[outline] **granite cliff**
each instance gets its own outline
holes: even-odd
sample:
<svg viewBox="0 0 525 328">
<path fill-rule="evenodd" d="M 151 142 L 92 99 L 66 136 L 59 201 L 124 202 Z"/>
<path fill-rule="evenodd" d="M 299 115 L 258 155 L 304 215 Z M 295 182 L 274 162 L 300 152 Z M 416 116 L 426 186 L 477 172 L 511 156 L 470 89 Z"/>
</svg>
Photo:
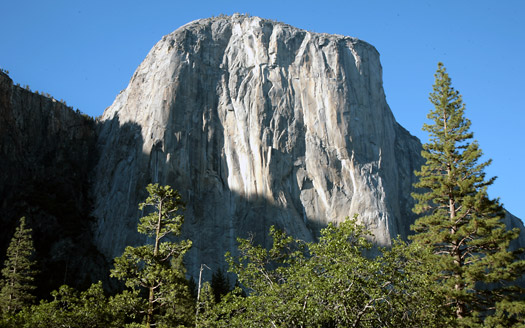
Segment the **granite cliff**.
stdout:
<svg viewBox="0 0 525 328">
<path fill-rule="evenodd" d="M 137 205 L 144 196 L 144 186 L 150 182 L 168 184 L 179 190 L 187 201 L 184 236 L 195 241 L 187 262 L 190 272 L 195 272 L 202 262 L 216 269 L 222 262 L 224 252 L 235 248 L 236 237 L 252 233 L 264 244 L 269 225 L 275 225 L 300 238 L 312 240 L 322 225 L 356 214 L 374 234 L 375 243 L 387 246 L 396 235 L 407 236 L 413 218 L 410 192 L 415 178 L 412 172 L 423 164 L 420 156 L 421 144 L 396 122 L 385 100 L 379 54 L 373 46 L 351 37 L 313 33 L 259 18 L 236 15 L 232 17 L 200 20 L 188 24 L 163 38 L 156 44 L 136 71 L 127 87 L 104 113 L 100 122 L 99 143 L 101 157 L 95 170 L 96 178 L 94 187 L 96 227 L 95 242 L 103 253 L 110 257 L 120 254 L 125 245 L 140 242 L 140 238 L 134 231 L 138 217 Z"/>
<path fill-rule="evenodd" d="M 0 256 L 0 263 L 4 263 L 5 251 L 20 217 L 25 215 L 33 232 L 39 267 L 39 295 L 47 296 L 51 290 L 64 283 L 73 284 L 80 287 L 89 284 L 94 276 L 101 276 L 107 262 L 94 245 L 91 225 L 94 221 L 90 214 L 92 210 L 92 202 L 89 197 L 90 173 L 96 162 L 96 138 L 94 121 L 53 98 L 37 94 L 14 84 L 6 74 L 0 72 Z"/>
<path fill-rule="evenodd" d="M 327 222 L 337 222 L 355 214 L 373 232 L 376 244 L 387 246 L 396 235 L 407 236 L 415 216 L 411 211 L 413 201 L 410 195 L 415 178 L 413 172 L 422 166 L 421 143 L 397 123 L 385 100 L 379 54 L 373 46 L 351 37 L 313 33 L 261 18 L 235 15 L 191 22 L 164 37 L 156 44 L 136 71 L 127 86 L 95 124 L 46 97 L 35 95 L 14 86 L 7 77 L 0 76 L 1 150 L 6 157 L 0 159 L 0 169 L 7 173 L 0 182 L 0 195 L 4 198 L 1 211 L 10 223 L 18 215 L 32 216 L 44 227 L 50 221 L 62 227 L 73 221 L 70 239 L 56 235 L 57 243 L 67 240 L 83 250 L 79 255 L 94 258 L 86 263 L 76 263 L 73 267 L 94 272 L 93 277 L 102 278 L 95 268 L 105 269 L 112 258 L 121 254 L 125 246 L 146 241 L 135 231 L 140 216 L 137 204 L 145 199 L 145 185 L 154 182 L 170 185 L 181 192 L 187 204 L 182 237 L 193 240 L 193 246 L 186 260 L 189 273 L 195 275 L 203 262 L 214 270 L 223 266 L 224 252 L 235 250 L 237 237 L 251 234 L 264 245 L 269 226 L 274 225 L 297 237 L 312 241 Z M 15 198 L 22 209 L 28 200 L 24 193 L 13 190 L 28 169 L 35 170 L 30 185 L 58 184 L 60 195 L 43 189 L 42 195 L 65 200 L 78 215 L 71 222 L 67 213 L 53 212 L 39 204 L 32 213 L 8 212 Z M 524 228 L 521 221 L 508 214 L 508 226 Z M 27 159 L 27 167 L 17 167 Z M 525 245 L 523 232 L 519 244 Z"/>
</svg>

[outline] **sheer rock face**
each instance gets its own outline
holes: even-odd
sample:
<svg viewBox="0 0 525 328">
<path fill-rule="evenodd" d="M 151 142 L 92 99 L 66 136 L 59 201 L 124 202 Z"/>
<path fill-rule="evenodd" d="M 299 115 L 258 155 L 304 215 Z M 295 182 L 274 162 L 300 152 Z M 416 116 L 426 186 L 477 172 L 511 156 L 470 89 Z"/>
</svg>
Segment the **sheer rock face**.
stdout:
<svg viewBox="0 0 525 328">
<path fill-rule="evenodd" d="M 89 178 L 96 161 L 96 135 L 93 120 L 83 116 L 64 104 L 50 98 L 13 84 L 12 80 L 5 74 L 0 71 L 0 263 L 4 263 L 5 252 L 21 216 L 25 216 L 29 226 L 33 231 L 38 267 L 40 273 L 37 277 L 39 287 L 37 291 L 39 296 L 48 297 L 50 291 L 65 283 L 70 284 L 78 288 L 84 288 L 93 276 L 103 277 L 105 260 L 92 243 L 93 239 L 90 229 L 91 219 L 89 215 L 93 205 L 89 197 Z"/>
<path fill-rule="evenodd" d="M 195 242 L 186 263 L 191 273 L 196 272 L 201 263 L 216 267 L 222 264 L 225 251 L 234 250 L 237 237 L 252 234 L 263 244 L 270 225 L 274 225 L 297 237 L 312 241 L 321 226 L 358 214 L 361 221 L 373 232 L 375 243 L 387 246 L 396 235 L 406 236 L 413 220 L 411 192 L 415 178 L 412 172 L 422 165 L 420 141 L 397 124 L 385 100 L 378 52 L 371 45 L 351 37 L 313 33 L 259 18 L 235 16 L 195 21 L 180 28 L 157 43 L 136 71 L 128 86 L 105 112 L 99 125 L 99 143 L 100 157 L 93 191 L 96 198 L 94 215 L 98 218 L 94 241 L 108 258 L 119 255 L 126 245 L 143 241 L 136 231 L 137 219 L 141 216 L 136 205 L 145 198 L 145 186 L 152 181 L 170 185 L 181 192 L 187 203 L 183 236 Z"/>
</svg>

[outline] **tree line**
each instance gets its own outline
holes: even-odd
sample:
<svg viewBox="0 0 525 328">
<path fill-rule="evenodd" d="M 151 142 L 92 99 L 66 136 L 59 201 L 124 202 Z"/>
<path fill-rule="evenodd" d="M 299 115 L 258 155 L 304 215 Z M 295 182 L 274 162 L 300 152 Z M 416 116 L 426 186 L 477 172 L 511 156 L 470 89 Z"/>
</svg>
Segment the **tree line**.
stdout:
<svg viewBox="0 0 525 328">
<path fill-rule="evenodd" d="M 508 230 L 503 221 L 505 213 L 498 199 L 490 199 L 486 191 L 495 178 L 486 178 L 484 170 L 491 162 L 480 162 L 482 152 L 470 129 L 471 123 L 464 115 L 465 107 L 460 94 L 454 88 L 443 64 L 439 63 L 430 100 L 435 108 L 427 115 L 431 123 L 423 126 L 430 136 L 430 141 L 423 145 L 422 155 L 427 161 L 416 174 L 419 178 L 413 198 L 417 201 L 413 211 L 420 216 L 412 226 L 413 235 L 409 236 L 409 242 L 396 239 L 391 247 L 375 249 L 376 256 L 364 256 L 374 247 L 370 241 L 370 234 L 355 216 L 323 228 L 317 242 L 304 242 L 273 227 L 268 232 L 273 241 L 270 249 L 257 245 L 250 239 L 239 238 L 237 255 L 225 254 L 229 273 L 237 279 L 233 287 L 223 270 L 215 272 L 210 282 L 199 283 L 195 292 L 195 282 L 187 280 L 183 258 L 192 245 L 190 240 L 169 241 L 167 237 L 179 235 L 184 219 L 182 212 L 184 204 L 179 193 L 168 186 L 150 185 L 146 188 L 150 196 L 139 205 L 139 209 L 154 208 L 138 223 L 138 231 L 152 239 L 151 243 L 134 247 L 128 246 L 120 257 L 115 258 L 110 276 L 119 279 L 125 287 L 119 292 L 108 296 L 99 281 L 83 292 L 64 285 L 51 294 L 52 300 L 41 300 L 37 305 L 31 292 L 36 287 L 31 233 L 22 217 L 9 246 L 2 274 L 0 297 L 0 327 L 525 327 L 525 300 L 522 285 L 525 266 L 522 249 L 512 251 L 508 245 L 519 236 L 519 229 Z"/>
</svg>

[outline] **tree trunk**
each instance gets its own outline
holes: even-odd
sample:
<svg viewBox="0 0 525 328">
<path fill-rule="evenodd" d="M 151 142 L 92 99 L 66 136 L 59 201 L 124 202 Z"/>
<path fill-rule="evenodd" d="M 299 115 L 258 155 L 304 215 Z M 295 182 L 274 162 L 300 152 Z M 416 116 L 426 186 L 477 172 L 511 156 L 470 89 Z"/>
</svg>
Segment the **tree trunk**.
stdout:
<svg viewBox="0 0 525 328">
<path fill-rule="evenodd" d="M 154 299 L 154 287 L 150 285 L 149 290 L 148 307 L 146 328 L 149 328 L 153 322 L 153 317 L 154 305 L 153 307 Z M 159 211 L 155 237 L 154 253 L 154 257 L 158 256 L 159 243 L 159 239 L 162 219 L 162 210 L 163 204 L 161 199 L 158 210 Z"/>
<path fill-rule="evenodd" d="M 454 264 L 457 270 L 454 274 L 456 281 L 454 288 L 457 292 L 463 289 L 463 285 L 461 282 L 461 274 L 458 272 L 462 265 L 461 260 L 461 254 L 460 245 L 457 240 L 452 240 L 453 249 L 452 250 L 452 255 L 454 259 Z M 453 235 L 457 232 L 456 215 L 455 202 L 453 194 L 453 190 L 449 190 L 449 212 L 450 216 L 451 226 L 450 234 Z M 465 305 L 463 301 L 457 299 L 455 300 L 456 306 L 456 317 L 459 319 L 463 318 L 465 314 Z M 447 174 L 449 178 L 451 176 L 452 164 L 448 162 L 447 167 Z M 445 134 L 447 133 L 446 126 L 445 122 Z"/>
</svg>

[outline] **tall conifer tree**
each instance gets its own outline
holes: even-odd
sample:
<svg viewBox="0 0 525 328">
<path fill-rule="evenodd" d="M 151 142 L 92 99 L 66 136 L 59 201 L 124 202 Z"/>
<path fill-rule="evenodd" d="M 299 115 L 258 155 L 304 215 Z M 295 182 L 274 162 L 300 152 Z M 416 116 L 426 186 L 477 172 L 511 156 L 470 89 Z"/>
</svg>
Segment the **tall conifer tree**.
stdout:
<svg viewBox="0 0 525 328">
<path fill-rule="evenodd" d="M 421 192 L 412 194 L 416 201 L 414 212 L 422 215 L 411 228 L 417 233 L 411 237 L 413 241 L 431 247 L 438 260 L 439 266 L 438 278 L 455 312 L 459 324 L 472 325 L 478 323 L 495 308 L 497 303 L 505 300 L 516 300 L 511 283 L 523 273 L 523 261 L 519 261 L 513 253 L 508 251 L 510 242 L 520 234 L 518 229 L 507 231 L 503 222 L 504 210 L 497 199 L 489 199 L 486 188 L 493 183 L 495 178 L 486 179 L 484 170 L 491 161 L 480 162 L 482 152 L 470 129 L 471 123 L 464 115 L 465 107 L 460 94 L 451 85 L 451 81 L 443 64 L 439 63 L 430 100 L 435 108 L 427 115 L 433 124 L 424 124 L 423 130 L 428 131 L 430 135 L 430 142 L 423 145 L 422 155 L 427 161 L 416 175 L 421 178 L 415 185 Z M 504 292 L 500 287 L 508 287 Z"/>
<path fill-rule="evenodd" d="M 31 258 L 34 252 L 33 242 L 31 235 L 32 230 L 26 227 L 25 217 L 22 217 L 7 250 L 7 258 L 4 264 L 5 266 L 2 270 L 2 287 L 0 293 L 0 307 L 2 312 L 12 314 L 21 310 L 24 306 L 28 305 L 34 300 L 34 296 L 30 293 L 35 289 L 34 282 L 34 277 L 36 272 L 33 268 L 35 263 Z"/>
<path fill-rule="evenodd" d="M 142 310 L 145 315 L 145 323 L 147 328 L 163 324 L 173 326 L 193 322 L 192 300 L 185 277 L 185 271 L 182 260 L 185 254 L 191 246 L 191 241 L 185 240 L 174 242 L 166 240 L 169 236 L 179 236 L 184 218 L 180 211 L 184 206 L 180 194 L 169 186 L 160 186 L 156 184 L 151 184 L 146 187 L 149 195 L 145 202 L 140 204 L 138 208 L 143 209 L 148 206 L 152 206 L 155 210 L 141 218 L 138 227 L 138 232 L 145 234 L 153 239 L 153 244 L 144 245 L 136 247 L 128 246 L 121 257 L 115 258 L 115 267 L 111 271 L 111 276 L 125 281 L 126 286 L 134 290 L 145 289 L 147 294 L 146 307 Z"/>
</svg>

